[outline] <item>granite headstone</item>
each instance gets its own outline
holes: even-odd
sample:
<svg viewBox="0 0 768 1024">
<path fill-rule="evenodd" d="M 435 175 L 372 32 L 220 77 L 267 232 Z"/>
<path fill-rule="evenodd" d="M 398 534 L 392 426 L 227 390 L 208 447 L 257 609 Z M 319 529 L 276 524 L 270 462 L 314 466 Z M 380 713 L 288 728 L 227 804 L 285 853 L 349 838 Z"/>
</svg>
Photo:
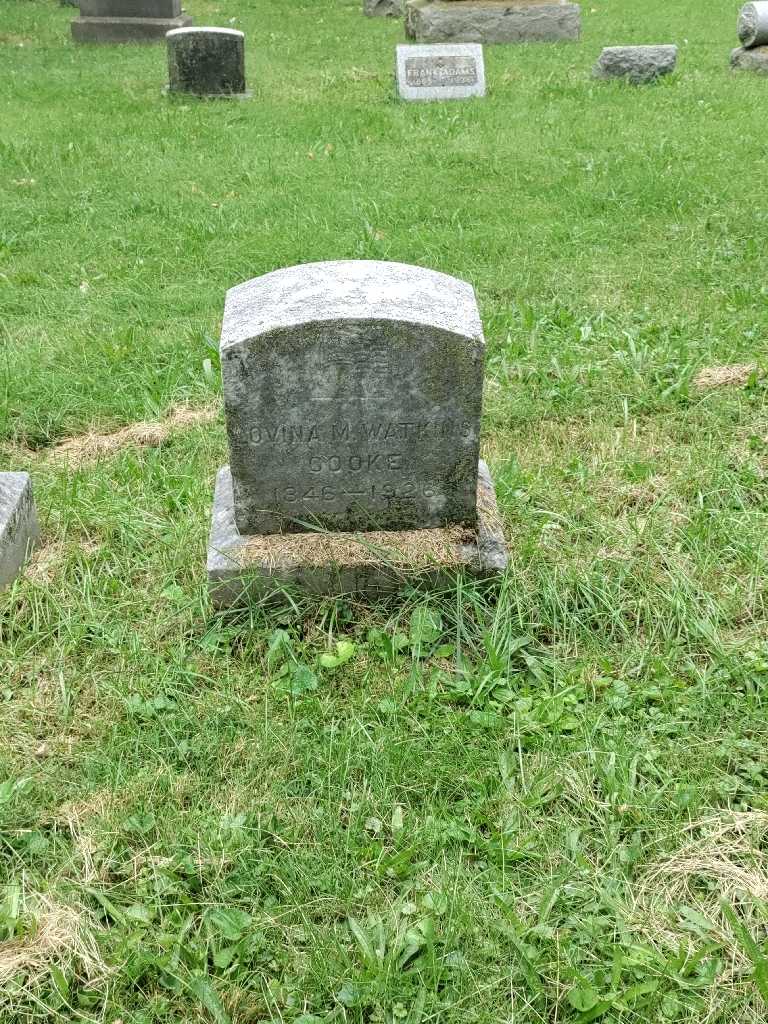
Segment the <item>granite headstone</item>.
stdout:
<svg viewBox="0 0 768 1024">
<path fill-rule="evenodd" d="M 659 77 L 670 74 L 675 70 L 678 51 L 676 45 L 638 45 L 607 47 L 603 49 L 593 71 L 593 77 L 600 79 L 622 79 L 634 84 L 646 84 L 656 81 Z"/>
<path fill-rule="evenodd" d="M 195 27 L 171 30 L 167 35 L 169 80 L 168 92 L 179 92 L 211 97 L 244 96 L 246 92 L 244 54 L 244 33 L 234 29 L 214 27 Z"/>
<path fill-rule="evenodd" d="M 39 537 L 39 531 L 33 498 L 31 480 L 27 473 L 2 472 L 0 476 L 0 590 L 14 581 Z"/>
<path fill-rule="evenodd" d="M 396 51 L 396 73 L 399 98 L 411 101 L 421 101 L 481 97 L 485 95 L 485 73 L 482 47 L 477 44 L 454 44 L 447 43 L 431 45 L 398 45 Z"/>
<path fill-rule="evenodd" d="M 409 551 L 408 561 L 423 569 L 434 561 L 483 573 L 499 571 L 507 561 L 490 478 L 479 457 L 484 349 L 482 327 L 472 286 L 453 277 L 415 266 L 374 261 L 339 261 L 290 267 L 246 282 L 227 292 L 220 349 L 230 460 L 217 479 L 208 563 L 209 577 L 218 604 L 230 603 L 239 591 L 229 586 L 242 570 L 263 581 L 273 576 L 298 582 L 315 592 L 379 591 L 386 575 L 384 562 L 371 553 L 373 546 Z"/>
<path fill-rule="evenodd" d="M 168 31 L 192 25 L 192 18 L 182 12 L 181 0 L 79 0 L 80 16 L 71 23 L 72 38 L 79 43 L 157 43 L 163 41 Z"/>
</svg>

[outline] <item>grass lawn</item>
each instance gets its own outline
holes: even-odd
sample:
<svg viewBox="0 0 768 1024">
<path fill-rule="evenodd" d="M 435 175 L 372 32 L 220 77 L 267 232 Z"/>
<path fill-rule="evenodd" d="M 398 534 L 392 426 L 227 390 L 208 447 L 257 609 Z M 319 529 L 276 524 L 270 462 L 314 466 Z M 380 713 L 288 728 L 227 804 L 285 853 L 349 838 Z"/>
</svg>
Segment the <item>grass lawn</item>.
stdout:
<svg viewBox="0 0 768 1024">
<path fill-rule="evenodd" d="M 250 103 L 166 99 L 164 48 L 74 48 L 67 25 L 76 12 L 47 0 L 2 0 L 0 18 L 0 467 L 33 473 L 45 544 L 23 578 L 0 598 L 0 1021 L 104 1022 L 511 1024 L 614 1022 L 764 1022 L 768 1013 L 768 520 L 766 80 L 728 70 L 739 0 L 586 0 L 581 45 L 488 48 L 486 100 L 421 106 L 393 100 L 392 66 L 401 23 L 363 18 L 356 0 L 188 0 L 198 24 L 234 24 L 246 32 Z M 359 257 L 424 264 L 474 283 L 489 341 L 483 441 L 510 536 L 511 566 L 497 598 L 472 585 L 371 609 L 343 602 L 218 617 L 206 601 L 203 563 L 214 474 L 226 458 L 216 347 L 225 289 L 249 277 L 303 261 Z M 679 72 L 652 88 L 592 83 L 589 72 L 602 45 L 676 41 Z"/>
</svg>

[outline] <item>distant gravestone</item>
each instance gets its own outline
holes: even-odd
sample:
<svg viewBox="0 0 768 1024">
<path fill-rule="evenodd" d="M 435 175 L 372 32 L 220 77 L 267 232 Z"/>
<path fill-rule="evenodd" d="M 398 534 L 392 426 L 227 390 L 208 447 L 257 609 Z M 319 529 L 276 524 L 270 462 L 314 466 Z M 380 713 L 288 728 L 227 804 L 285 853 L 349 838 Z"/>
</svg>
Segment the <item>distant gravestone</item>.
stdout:
<svg viewBox="0 0 768 1024">
<path fill-rule="evenodd" d="M 405 38 L 421 43 L 455 42 L 489 44 L 572 41 L 579 40 L 581 28 L 581 6 L 568 0 L 405 0 Z"/>
<path fill-rule="evenodd" d="M 39 537 L 39 530 L 34 505 L 30 476 L 26 473 L 13 473 L 5 472 L 0 474 L 0 590 L 14 581 Z"/>
<path fill-rule="evenodd" d="M 484 350 L 481 324 L 472 286 L 448 276 L 418 267 L 372 261 L 341 261 L 291 267 L 249 281 L 227 292 L 220 349 L 231 463 L 218 477 L 209 554 L 209 576 L 219 604 L 229 603 L 240 591 L 229 586 L 242 570 L 263 581 L 273 577 L 306 584 L 315 592 L 382 589 L 385 563 L 370 554 L 360 562 L 360 536 L 397 548 L 410 546 L 409 562 L 419 564 L 413 545 L 442 550 L 444 564 L 496 571 L 506 562 L 490 479 L 478 462 Z"/>
<path fill-rule="evenodd" d="M 644 84 L 652 82 L 663 76 L 673 72 L 676 65 L 678 49 L 673 45 L 641 45 L 637 46 L 620 46 L 604 48 L 593 71 L 594 78 L 605 79 L 623 79 L 633 84 Z"/>
<path fill-rule="evenodd" d="M 401 17 L 403 14 L 403 8 L 404 0 L 363 0 L 363 13 L 369 17 Z"/>
<path fill-rule="evenodd" d="M 168 31 L 192 25 L 192 18 L 182 12 L 181 0 L 79 0 L 80 16 L 71 23 L 72 38 L 79 43 L 155 43 L 163 41 Z"/>
<path fill-rule="evenodd" d="M 451 99 L 460 99 L 485 95 L 485 73 L 482 47 L 477 44 L 446 44 L 439 45 L 398 45 L 396 52 L 396 70 L 398 91 L 400 98 L 411 101 Z"/>
<path fill-rule="evenodd" d="M 246 96 L 244 53 L 245 36 L 241 31 L 226 28 L 208 27 L 194 27 L 171 30 L 167 35 L 169 79 L 168 92 L 190 93 L 203 97 Z"/>
<path fill-rule="evenodd" d="M 756 0 L 758 2 L 746 3 L 739 13 L 737 28 L 738 35 L 743 47 L 747 49 L 768 44 L 768 0 Z"/>
</svg>

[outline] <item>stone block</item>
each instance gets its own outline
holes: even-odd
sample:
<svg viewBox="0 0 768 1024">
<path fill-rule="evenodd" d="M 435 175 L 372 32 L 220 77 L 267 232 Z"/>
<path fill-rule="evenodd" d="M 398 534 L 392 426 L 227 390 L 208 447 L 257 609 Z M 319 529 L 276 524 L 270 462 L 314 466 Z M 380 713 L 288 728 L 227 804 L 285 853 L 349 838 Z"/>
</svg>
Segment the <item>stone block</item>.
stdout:
<svg viewBox="0 0 768 1024">
<path fill-rule="evenodd" d="M 133 18 L 152 18 L 171 19 L 179 17 L 182 13 L 181 0 L 79 0 L 80 13 L 82 17 Z"/>
<path fill-rule="evenodd" d="M 372 600 L 398 591 L 408 584 L 435 587 L 449 586 L 459 573 L 476 578 L 495 577 L 507 566 L 507 551 L 491 479 L 485 464 L 480 461 L 477 486 L 477 522 L 473 528 L 454 526 L 421 530 L 359 533 L 345 532 L 336 533 L 320 532 L 280 535 L 243 536 L 237 529 L 230 467 L 224 467 L 217 476 L 207 562 L 209 591 L 214 607 L 225 608 L 247 600 L 284 601 L 292 592 L 321 596 L 354 595 Z"/>
<path fill-rule="evenodd" d="M 405 30 L 407 38 L 421 43 L 472 42 L 483 44 L 572 41 L 580 39 L 581 23 L 581 9 L 579 5 L 562 0 L 525 0 L 524 4 L 511 0 L 412 0 L 407 0 L 405 10 Z"/>
<path fill-rule="evenodd" d="M 738 36 L 744 48 L 747 49 L 768 44 L 768 0 L 757 0 L 757 2 L 748 3 L 743 6 L 738 17 L 737 30 Z"/>
<path fill-rule="evenodd" d="M 399 45 L 396 50 L 396 74 L 398 93 L 401 99 L 412 101 L 422 101 L 481 97 L 485 95 L 485 73 L 482 47 L 478 44 L 445 44 Z"/>
<path fill-rule="evenodd" d="M 297 266 L 267 274 L 231 289 L 226 296 L 220 350 L 236 522 L 243 535 L 310 531 L 409 530 L 457 524 L 475 526 L 484 349 L 482 327 L 473 288 L 467 283 L 424 268 L 377 261 L 338 261 Z"/>
<path fill-rule="evenodd" d="M 639 46 L 626 46 L 608 47 L 603 50 L 593 70 L 594 77 L 600 79 L 623 79 L 634 84 L 647 84 L 674 71 L 677 59 L 677 47 L 673 45 L 643 45 Z"/>
<path fill-rule="evenodd" d="M 748 70 L 763 75 L 768 75 L 768 46 L 763 46 L 750 49 L 737 48 L 732 51 L 730 63 L 732 68 L 739 70 Z"/>
<path fill-rule="evenodd" d="M 163 42 L 167 33 L 171 30 L 189 26 L 193 20 L 188 14 L 173 18 L 79 17 L 71 23 L 72 36 L 75 42 L 87 44 L 119 44 L 128 43 L 147 44 Z"/>
<path fill-rule="evenodd" d="M 402 17 L 404 0 L 363 0 L 363 13 L 369 17 Z"/>
<path fill-rule="evenodd" d="M 29 554 L 39 539 L 39 531 L 33 498 L 31 481 L 28 473 L 15 473 L 5 472 L 0 474 L 0 590 L 11 584 L 17 577 Z"/>
<path fill-rule="evenodd" d="M 168 92 L 179 92 L 211 97 L 242 96 L 246 94 L 244 54 L 244 33 L 234 29 L 211 27 L 178 28 L 167 34 L 169 80 Z"/>
</svg>

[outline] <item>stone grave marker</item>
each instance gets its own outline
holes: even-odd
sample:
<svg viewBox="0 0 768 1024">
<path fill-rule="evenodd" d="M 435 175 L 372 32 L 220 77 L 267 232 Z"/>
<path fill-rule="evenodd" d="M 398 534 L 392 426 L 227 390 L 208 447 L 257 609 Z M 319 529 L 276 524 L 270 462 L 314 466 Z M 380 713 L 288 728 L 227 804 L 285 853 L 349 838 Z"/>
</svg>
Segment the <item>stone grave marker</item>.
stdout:
<svg viewBox="0 0 768 1024">
<path fill-rule="evenodd" d="M 581 9 L 579 4 L 563 0 L 405 0 L 405 29 L 407 38 L 419 43 L 472 42 L 481 44 L 572 41 L 579 39 L 581 28 Z"/>
<path fill-rule="evenodd" d="M 634 84 L 645 84 L 655 81 L 660 77 L 671 73 L 675 70 L 678 52 L 676 45 L 640 45 L 638 46 L 620 46 L 604 48 L 593 70 L 593 77 L 601 79 L 623 79 Z"/>
<path fill-rule="evenodd" d="M 369 17 L 402 17 L 404 0 L 363 0 L 363 13 Z"/>
<path fill-rule="evenodd" d="M 168 91 L 194 94 L 203 97 L 247 97 L 245 79 L 244 46 L 245 38 L 242 32 L 234 29 L 213 27 L 192 27 L 175 29 L 167 33 L 169 80 Z"/>
<path fill-rule="evenodd" d="M 472 286 L 446 275 L 417 267 L 374 261 L 340 261 L 302 265 L 274 272 L 236 286 L 227 293 L 220 347 L 230 460 L 217 479 L 208 563 L 212 595 L 219 606 L 234 602 L 248 588 L 262 592 L 295 582 L 315 593 L 382 592 L 392 588 L 394 563 L 418 575 L 438 568 L 467 568 L 478 573 L 497 572 L 507 561 L 490 477 L 478 458 L 485 342 Z"/>
<path fill-rule="evenodd" d="M 154 43 L 163 41 L 167 32 L 174 29 L 192 25 L 192 18 L 182 12 L 181 0 L 79 0 L 80 16 L 71 23 L 71 30 L 74 41 L 81 43 Z"/>
<path fill-rule="evenodd" d="M 39 539 L 39 531 L 33 498 L 31 480 L 27 473 L 2 472 L 0 476 L 0 590 L 11 584 L 19 573 L 32 549 Z"/>
<path fill-rule="evenodd" d="M 485 95 L 485 73 L 482 47 L 477 44 L 444 44 L 436 45 L 398 45 L 396 49 L 396 74 L 399 97 L 410 101 L 452 99 L 460 99 Z"/>
<path fill-rule="evenodd" d="M 731 66 L 736 69 L 752 70 L 760 74 L 768 74 L 768 0 L 758 0 L 756 2 L 745 4 L 740 12 L 736 29 L 742 45 L 731 52 Z"/>
</svg>

